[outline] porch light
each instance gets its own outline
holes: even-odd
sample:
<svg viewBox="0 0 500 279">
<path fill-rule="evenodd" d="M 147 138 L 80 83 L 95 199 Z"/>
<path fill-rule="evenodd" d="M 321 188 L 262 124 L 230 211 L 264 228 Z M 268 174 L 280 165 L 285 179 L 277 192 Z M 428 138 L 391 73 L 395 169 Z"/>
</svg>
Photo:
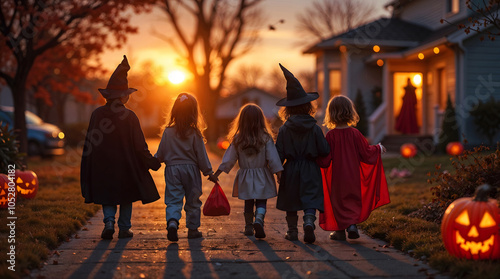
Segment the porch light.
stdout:
<svg viewBox="0 0 500 279">
<path fill-rule="evenodd" d="M 380 47 L 378 45 L 374 45 L 373 47 L 373 51 L 377 53 L 380 51 Z"/>
<path fill-rule="evenodd" d="M 434 48 L 433 50 L 435 54 L 439 54 L 440 50 L 439 47 L 434 47 Z"/>
<path fill-rule="evenodd" d="M 378 59 L 376 63 L 377 63 L 378 66 L 382 67 L 384 65 L 384 61 L 382 59 Z"/>
<path fill-rule="evenodd" d="M 424 54 L 423 53 L 419 53 L 418 56 L 419 59 L 422 60 L 424 59 Z"/>
<path fill-rule="evenodd" d="M 422 76 L 419 74 L 415 74 L 417 75 L 414 75 L 412 80 L 414 85 L 418 87 L 421 85 L 422 81 Z"/>
<path fill-rule="evenodd" d="M 339 48 L 340 52 L 344 53 L 344 51 L 345 53 L 347 49 L 345 45 L 341 45 Z"/>
</svg>

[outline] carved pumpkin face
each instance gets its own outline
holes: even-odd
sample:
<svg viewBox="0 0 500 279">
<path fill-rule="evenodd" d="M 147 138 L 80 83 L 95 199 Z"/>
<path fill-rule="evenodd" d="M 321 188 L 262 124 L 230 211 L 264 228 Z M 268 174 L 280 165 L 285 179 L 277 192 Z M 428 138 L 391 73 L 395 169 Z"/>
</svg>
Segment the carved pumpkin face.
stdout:
<svg viewBox="0 0 500 279">
<path fill-rule="evenodd" d="M 475 259 L 496 259 L 500 258 L 500 238 L 499 233 L 500 213 L 496 200 L 490 199 L 487 201 L 478 201 L 472 198 L 462 198 L 453 202 L 447 209 L 444 215 L 441 227 L 444 244 L 449 253 L 460 258 Z"/>
<path fill-rule="evenodd" d="M 27 199 L 31 199 L 35 197 L 37 193 L 38 189 L 38 179 L 36 174 L 32 171 L 24 171 L 16 170 L 16 177 L 15 179 L 17 190 L 18 195 Z"/>
<path fill-rule="evenodd" d="M 7 176 L 4 174 L 0 174 L 0 208 L 8 208 L 8 184 L 9 180 Z"/>
</svg>

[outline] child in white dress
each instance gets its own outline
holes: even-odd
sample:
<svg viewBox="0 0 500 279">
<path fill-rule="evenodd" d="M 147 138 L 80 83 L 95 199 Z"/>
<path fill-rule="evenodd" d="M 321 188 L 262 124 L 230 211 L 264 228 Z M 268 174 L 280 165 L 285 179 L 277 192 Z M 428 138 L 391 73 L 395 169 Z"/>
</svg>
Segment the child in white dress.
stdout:
<svg viewBox="0 0 500 279">
<path fill-rule="evenodd" d="M 266 211 L 267 199 L 277 196 L 276 183 L 273 174 L 277 175 L 279 180 L 283 168 L 278 154 L 273 141 L 273 134 L 267 121 L 260 107 L 254 104 L 247 104 L 241 108 L 239 114 L 232 123 L 228 138 L 231 143 L 223 157 L 222 162 L 214 176 L 217 178 L 221 172 L 228 173 L 238 161 L 240 167 L 235 178 L 233 189 L 233 197 L 237 197 L 245 201 L 244 217 L 245 219 L 245 226 L 244 235 L 252 236 L 255 229 L 255 238 L 265 238 L 264 223 L 264 218 Z M 254 220 L 254 204 L 255 206 L 255 223 Z"/>
</svg>

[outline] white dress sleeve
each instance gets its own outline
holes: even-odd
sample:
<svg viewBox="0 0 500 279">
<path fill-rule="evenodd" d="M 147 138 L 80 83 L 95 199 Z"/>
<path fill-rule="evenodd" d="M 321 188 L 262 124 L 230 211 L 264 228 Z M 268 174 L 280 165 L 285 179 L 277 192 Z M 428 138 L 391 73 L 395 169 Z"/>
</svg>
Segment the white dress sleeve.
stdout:
<svg viewBox="0 0 500 279">
<path fill-rule="evenodd" d="M 283 167 L 279 156 L 275 145 L 272 139 L 271 139 L 266 142 L 265 150 L 266 148 L 266 160 L 268 164 L 269 168 L 273 174 L 283 170 Z"/>
<path fill-rule="evenodd" d="M 236 163 L 238 159 L 238 154 L 236 149 L 233 144 L 230 144 L 230 145 L 227 150 L 226 150 L 222 159 L 222 162 L 218 169 L 226 173 L 229 173 Z"/>
</svg>

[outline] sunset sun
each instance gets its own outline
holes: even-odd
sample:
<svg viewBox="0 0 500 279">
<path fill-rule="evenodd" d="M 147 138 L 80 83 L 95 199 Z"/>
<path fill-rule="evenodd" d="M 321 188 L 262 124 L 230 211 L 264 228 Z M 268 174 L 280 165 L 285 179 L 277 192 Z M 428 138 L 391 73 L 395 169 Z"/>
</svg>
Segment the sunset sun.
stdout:
<svg viewBox="0 0 500 279">
<path fill-rule="evenodd" d="M 175 70 L 168 73 L 168 79 L 171 83 L 176 84 L 182 83 L 186 78 L 186 74 L 183 72 L 179 70 Z"/>
</svg>

